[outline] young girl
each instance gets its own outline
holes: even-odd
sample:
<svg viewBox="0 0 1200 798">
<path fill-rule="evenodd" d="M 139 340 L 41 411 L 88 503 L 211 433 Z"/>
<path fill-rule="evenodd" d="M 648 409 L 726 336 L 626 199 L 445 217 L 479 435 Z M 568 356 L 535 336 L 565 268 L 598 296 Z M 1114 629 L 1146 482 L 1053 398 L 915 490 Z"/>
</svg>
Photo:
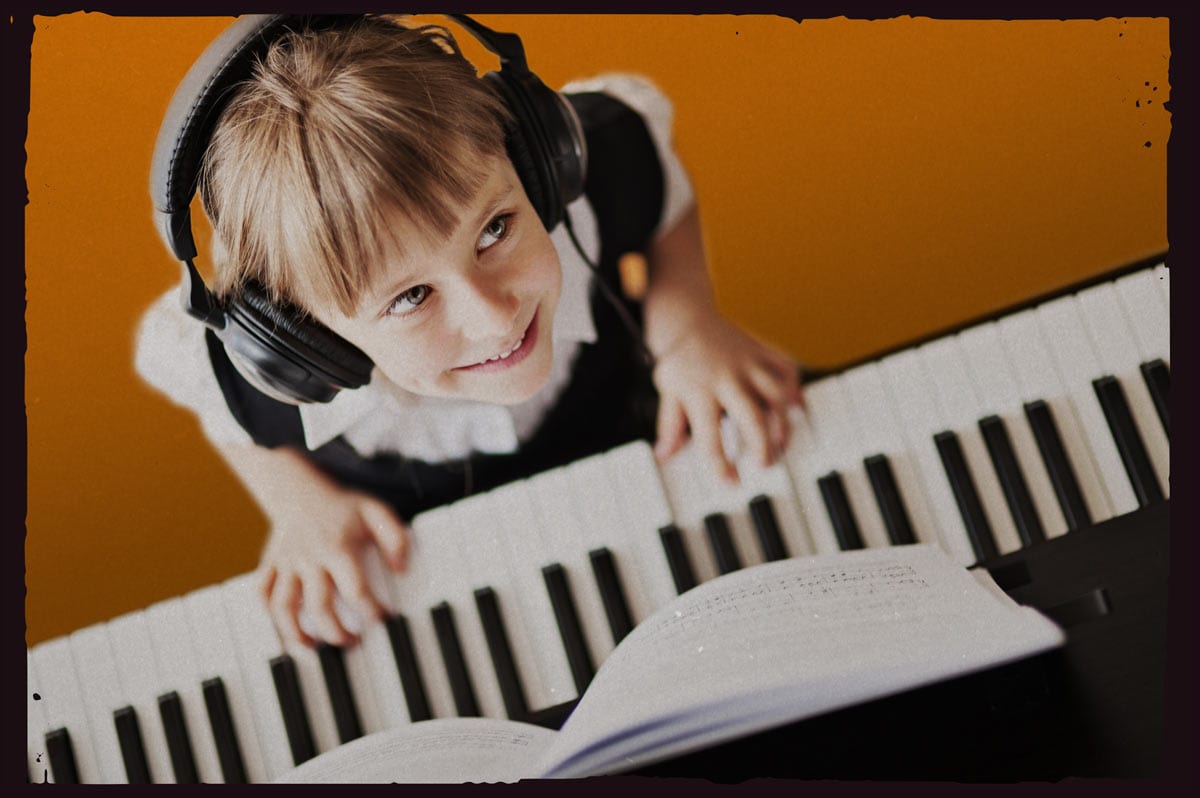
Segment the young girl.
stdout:
<svg viewBox="0 0 1200 798">
<path fill-rule="evenodd" d="M 691 435 L 725 477 L 737 478 L 719 431 L 725 415 L 764 465 L 774 461 L 788 439 L 787 407 L 800 398 L 795 362 L 757 342 L 722 318 L 714 305 L 691 186 L 670 144 L 671 104 L 643 79 L 613 74 L 563 88 L 560 102 L 578 122 L 588 159 L 581 194 L 557 208 L 533 186 L 513 111 L 494 81 L 479 78 L 445 29 L 365 16 L 352 23 L 293 29 L 276 37 L 224 111 L 204 151 L 199 191 L 212 224 L 216 301 L 259 290 L 269 302 L 357 352 L 370 370 L 368 383 L 298 407 L 250 376 L 213 333 L 183 313 L 175 288 L 148 310 L 140 332 L 136 366 L 147 381 L 197 414 L 207 435 L 256 499 L 271 524 L 260 565 L 263 595 L 280 633 L 291 639 L 347 644 L 355 638 L 334 598 L 370 617 L 381 611 L 360 566 L 364 547 L 376 545 L 394 570 L 405 568 L 405 521 L 421 511 L 633 440 L 656 437 L 656 456 L 668 459 Z M 649 275 L 640 303 L 618 294 L 617 261 L 631 250 L 644 253 Z"/>
</svg>

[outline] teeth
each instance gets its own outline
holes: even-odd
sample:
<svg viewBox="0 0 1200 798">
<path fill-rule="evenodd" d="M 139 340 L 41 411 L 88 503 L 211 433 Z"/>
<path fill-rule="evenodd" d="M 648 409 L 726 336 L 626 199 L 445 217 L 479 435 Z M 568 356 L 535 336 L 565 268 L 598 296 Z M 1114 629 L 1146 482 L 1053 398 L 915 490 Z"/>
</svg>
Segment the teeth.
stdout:
<svg viewBox="0 0 1200 798">
<path fill-rule="evenodd" d="M 491 362 L 499 360 L 506 359 L 518 349 L 519 349 L 523 342 L 525 336 L 523 335 L 519 341 L 515 344 L 513 348 L 506 352 L 490 358 L 483 362 Z"/>
</svg>

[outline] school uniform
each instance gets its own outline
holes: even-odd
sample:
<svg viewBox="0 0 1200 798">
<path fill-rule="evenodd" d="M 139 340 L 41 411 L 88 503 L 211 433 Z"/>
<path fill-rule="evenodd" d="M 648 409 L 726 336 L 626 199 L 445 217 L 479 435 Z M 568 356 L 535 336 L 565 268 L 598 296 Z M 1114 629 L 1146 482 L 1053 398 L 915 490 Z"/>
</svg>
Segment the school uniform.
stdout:
<svg viewBox="0 0 1200 798">
<path fill-rule="evenodd" d="M 196 414 L 207 437 L 216 445 L 258 444 L 267 447 L 292 446 L 340 482 L 384 498 L 407 520 L 420 512 L 639 438 L 653 438 L 657 398 L 636 332 L 626 327 L 560 224 L 550 235 L 563 267 L 562 291 L 553 327 L 554 363 L 547 384 L 527 401 L 512 407 L 468 400 L 421 397 L 400 389 L 375 370 L 368 386 L 339 392 L 331 402 L 297 407 L 266 397 L 242 378 L 211 331 L 182 312 L 178 287 L 161 297 L 144 316 L 139 333 L 136 366 L 144 380 Z M 588 145 L 588 175 L 583 195 L 567 208 L 582 249 L 639 324 L 641 306 L 620 294 L 616 263 L 623 253 L 646 250 L 655 237 L 670 229 L 693 202 L 691 186 L 670 143 L 672 108 L 666 97 L 648 81 L 634 76 L 613 74 L 570 84 L 562 90 L 581 118 Z"/>
</svg>

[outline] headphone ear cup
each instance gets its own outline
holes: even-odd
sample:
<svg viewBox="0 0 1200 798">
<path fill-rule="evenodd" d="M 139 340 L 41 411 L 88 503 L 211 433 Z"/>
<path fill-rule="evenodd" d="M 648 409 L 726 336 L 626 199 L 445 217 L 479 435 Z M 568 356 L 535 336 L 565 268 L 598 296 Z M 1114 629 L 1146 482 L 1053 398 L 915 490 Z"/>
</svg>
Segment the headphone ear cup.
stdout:
<svg viewBox="0 0 1200 798">
<path fill-rule="evenodd" d="M 328 402 L 340 389 L 361 387 L 369 382 L 373 364 L 365 353 L 293 305 L 279 306 L 269 301 L 263 288 L 258 283 L 250 282 L 228 301 L 226 307 L 227 325 L 221 336 L 232 359 L 249 379 L 260 378 L 267 392 L 294 402 Z"/>
<path fill-rule="evenodd" d="M 507 154 L 524 188 L 531 205 L 538 214 L 547 230 L 551 230 L 560 220 L 561 212 L 555 209 L 550 200 L 549 187 L 545 185 L 543 179 L 539 173 L 535 158 L 521 125 L 517 123 L 509 129 L 506 141 Z"/>
</svg>

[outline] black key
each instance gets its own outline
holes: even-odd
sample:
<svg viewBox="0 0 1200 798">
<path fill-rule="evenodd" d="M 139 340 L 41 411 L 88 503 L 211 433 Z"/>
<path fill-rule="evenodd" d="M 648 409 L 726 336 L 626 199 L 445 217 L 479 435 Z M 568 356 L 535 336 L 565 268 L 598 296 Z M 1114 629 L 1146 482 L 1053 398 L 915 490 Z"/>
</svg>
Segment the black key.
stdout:
<svg viewBox="0 0 1200 798">
<path fill-rule="evenodd" d="M 935 435 L 934 440 L 953 492 L 977 561 L 986 562 L 999 555 L 990 525 L 976 489 L 956 434 L 949 430 Z"/>
<path fill-rule="evenodd" d="M 56 784 L 80 784 L 77 766 L 68 730 L 64 727 L 47 733 L 45 740 L 50 767 Z"/>
<path fill-rule="evenodd" d="M 151 784 L 150 773 L 136 712 L 132 706 L 127 706 L 114 711 L 114 720 L 120 749 L 128 783 L 133 784 Z"/>
<path fill-rule="evenodd" d="M 385 623 L 411 722 L 432 719 L 432 714 L 405 616 L 400 614 L 387 617 Z"/>
<path fill-rule="evenodd" d="M 916 543 L 916 537 L 913 528 L 888 459 L 881 453 L 864 459 L 864 464 L 892 546 Z"/>
<path fill-rule="evenodd" d="M 664 549 L 677 593 L 681 594 L 696 586 L 697 580 L 680 532 L 674 524 L 670 524 L 659 529 L 660 539 Z"/>
<path fill-rule="evenodd" d="M 751 516 L 759 540 L 765 562 L 786 559 L 790 556 L 780 533 L 776 516 L 769 497 L 765 495 L 758 495 L 752 499 L 749 505 Z"/>
<path fill-rule="evenodd" d="M 1093 380 L 1093 385 L 1100 402 L 1126 471 L 1141 508 L 1164 498 L 1143 442 L 1138 432 L 1121 385 L 1115 377 L 1107 376 Z"/>
<path fill-rule="evenodd" d="M 1091 526 L 1092 520 L 1076 477 L 1058 432 L 1051 408 L 1042 399 L 1024 404 L 1024 412 L 1029 422 L 1069 530 L 1077 530 Z"/>
<path fill-rule="evenodd" d="M 323 642 L 316 649 L 333 712 L 340 742 L 346 743 L 363 735 L 360 719 L 346 669 L 342 649 Z"/>
<path fill-rule="evenodd" d="M 224 782 L 228 784 L 244 784 L 248 781 L 226 692 L 220 677 L 213 677 L 202 682 L 202 690 L 209 722 L 212 732 Z"/>
<path fill-rule="evenodd" d="M 543 578 L 547 589 L 574 683 L 581 696 L 594 675 L 594 666 L 585 642 L 582 626 L 570 588 L 566 571 L 560 564 L 556 563 L 542 567 Z"/>
<path fill-rule="evenodd" d="M 719 574 L 726 574 L 741 569 L 741 563 L 732 539 L 727 520 L 723 514 L 715 513 L 705 517 L 704 521 L 708 539 L 717 567 Z"/>
<path fill-rule="evenodd" d="M 490 587 L 475 589 L 474 595 L 507 716 L 513 720 L 524 720 L 529 715 L 529 711 L 516 662 L 513 655 L 495 591 Z"/>
<path fill-rule="evenodd" d="M 633 628 L 633 624 L 621 581 L 618 575 L 615 559 L 607 546 L 589 551 L 589 557 L 613 638 L 615 644 L 621 641 Z"/>
<path fill-rule="evenodd" d="M 859 527 L 849 501 L 839 474 L 835 471 L 818 479 L 818 486 L 835 532 L 836 538 L 841 549 L 846 550 L 860 549 L 864 548 Z"/>
<path fill-rule="evenodd" d="M 451 687 L 458 715 L 463 717 L 480 716 L 480 712 L 457 632 L 452 609 L 448 603 L 443 602 L 430 609 L 443 661 Z"/>
<path fill-rule="evenodd" d="M 199 784 L 199 777 L 184 716 L 182 703 L 177 692 L 171 691 L 158 697 L 158 705 L 176 783 L 183 784 Z"/>
<path fill-rule="evenodd" d="M 1147 363 L 1143 363 L 1140 368 L 1152 398 L 1159 418 L 1169 438 L 1169 405 L 1168 400 L 1170 384 L 1170 377 L 1169 368 L 1162 359 L 1156 359 Z"/>
<path fill-rule="evenodd" d="M 294 661 L 288 654 L 282 654 L 270 660 L 270 667 L 278 700 L 294 763 L 298 765 L 316 756 L 316 749 Z"/>
<path fill-rule="evenodd" d="M 1045 540 L 1045 533 L 1002 419 L 994 414 L 979 421 L 979 426 L 992 462 L 996 470 L 1009 509 L 1014 521 L 1022 547 Z"/>
</svg>

